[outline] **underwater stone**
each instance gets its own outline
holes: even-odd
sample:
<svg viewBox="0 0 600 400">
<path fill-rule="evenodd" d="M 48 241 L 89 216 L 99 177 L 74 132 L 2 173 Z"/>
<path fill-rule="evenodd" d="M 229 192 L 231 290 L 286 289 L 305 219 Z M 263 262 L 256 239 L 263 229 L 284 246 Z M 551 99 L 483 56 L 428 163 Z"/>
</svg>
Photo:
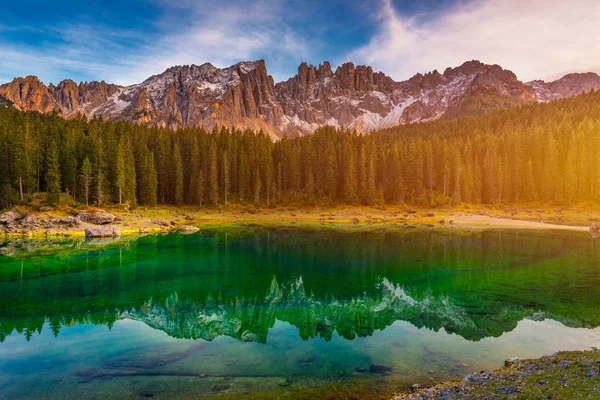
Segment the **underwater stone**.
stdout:
<svg viewBox="0 0 600 400">
<path fill-rule="evenodd" d="M 369 371 L 372 373 L 374 373 L 383 374 L 388 373 L 392 371 L 392 368 L 388 366 L 381 364 L 373 364 L 369 367 Z"/>
<path fill-rule="evenodd" d="M 94 238 L 109 237 L 120 236 L 121 234 L 120 229 L 115 227 L 107 226 L 100 226 L 96 227 L 87 227 L 85 230 L 85 236 L 89 238 Z"/>
</svg>

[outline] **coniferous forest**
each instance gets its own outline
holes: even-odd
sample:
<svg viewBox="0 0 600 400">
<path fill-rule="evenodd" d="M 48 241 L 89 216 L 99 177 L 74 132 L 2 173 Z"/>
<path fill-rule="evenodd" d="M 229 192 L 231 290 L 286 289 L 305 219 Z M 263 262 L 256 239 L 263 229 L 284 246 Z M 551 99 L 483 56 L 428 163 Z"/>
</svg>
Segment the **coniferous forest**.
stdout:
<svg viewBox="0 0 600 400">
<path fill-rule="evenodd" d="M 283 204 L 323 205 L 332 204 L 371 205 L 407 203 L 432 205 L 456 203 L 512 203 L 536 201 L 557 204 L 600 200 L 600 92 L 594 92 L 574 98 L 512 108 L 481 117 L 407 125 L 363 136 L 330 127 L 320 129 L 312 135 L 273 142 L 265 134 L 224 128 L 207 132 L 200 128 L 188 128 L 172 131 L 167 129 L 81 118 L 66 120 L 52 114 L 26 113 L 7 107 L 0 108 L 0 208 L 28 202 L 36 192 L 47 192 L 47 203 L 57 204 L 64 192 L 84 204 L 103 206 L 107 204 L 149 205 L 164 204 L 208 206 L 225 206 L 234 203 L 268 206 Z"/>
</svg>

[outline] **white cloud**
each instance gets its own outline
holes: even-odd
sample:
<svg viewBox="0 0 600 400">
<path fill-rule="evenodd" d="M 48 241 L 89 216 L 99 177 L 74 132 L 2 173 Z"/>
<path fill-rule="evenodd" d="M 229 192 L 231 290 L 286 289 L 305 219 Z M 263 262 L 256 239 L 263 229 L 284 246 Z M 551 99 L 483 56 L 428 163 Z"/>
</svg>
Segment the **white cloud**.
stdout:
<svg viewBox="0 0 600 400">
<path fill-rule="evenodd" d="M 558 78 L 569 72 L 600 72 L 600 56 L 598 40 L 600 36 L 600 9 L 596 0 L 580 0 L 572 2 L 561 0 L 487 0 L 463 2 L 435 15 L 403 16 L 394 9 L 389 0 L 383 0 L 381 12 L 378 16 L 380 23 L 380 31 L 367 45 L 352 52 L 346 58 L 368 64 L 391 75 L 394 79 L 406 79 L 415 73 L 459 65 L 468 60 L 477 59 L 486 63 L 496 63 L 514 71 L 520 79 L 526 81 L 539 78 L 549 80 Z"/>
<path fill-rule="evenodd" d="M 18 76 L 33 74 L 38 76 L 47 83 L 77 76 L 125 85 L 137 83 L 174 65 L 211 63 L 218 67 L 225 67 L 238 62 L 267 58 L 275 61 L 267 66 L 276 80 L 284 78 L 278 60 L 297 60 L 299 64 L 309 53 L 309 46 L 282 21 L 283 6 L 277 1 L 265 1 L 249 4 L 226 2 L 209 8 L 205 2 L 181 1 L 176 4 L 165 3 L 166 14 L 150 23 L 145 37 L 140 32 L 83 24 L 55 27 L 51 27 L 52 36 L 60 40 L 40 45 L 17 45 L 0 41 L 0 68 L 5 76 L 11 74 Z"/>
</svg>

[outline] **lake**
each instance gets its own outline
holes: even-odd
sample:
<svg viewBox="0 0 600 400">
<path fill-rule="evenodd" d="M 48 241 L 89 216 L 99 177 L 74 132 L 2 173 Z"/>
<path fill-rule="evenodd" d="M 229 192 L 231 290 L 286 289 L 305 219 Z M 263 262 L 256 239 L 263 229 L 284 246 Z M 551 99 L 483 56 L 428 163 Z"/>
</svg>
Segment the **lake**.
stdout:
<svg viewBox="0 0 600 400">
<path fill-rule="evenodd" d="M 600 243 L 583 234 L 555 232 L 385 228 L 370 230 L 234 226 L 185 235 L 177 233 L 111 240 L 0 241 L 0 311 L 0 397 L 8 399 L 35 398 L 332 398 L 385 398 L 416 383 L 424 385 L 500 367 L 508 357 L 536 357 L 562 350 L 588 349 L 600 343 Z"/>
</svg>

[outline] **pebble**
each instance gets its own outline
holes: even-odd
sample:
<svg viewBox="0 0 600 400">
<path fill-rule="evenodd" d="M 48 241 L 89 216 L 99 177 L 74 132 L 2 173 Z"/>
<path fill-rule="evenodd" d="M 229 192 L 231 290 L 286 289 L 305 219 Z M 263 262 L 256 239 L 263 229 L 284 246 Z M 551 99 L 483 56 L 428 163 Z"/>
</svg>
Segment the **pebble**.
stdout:
<svg viewBox="0 0 600 400">
<path fill-rule="evenodd" d="M 588 378 L 597 376 L 597 373 L 593 370 L 589 370 L 587 374 L 586 373 L 586 377 L 588 377 Z"/>
<path fill-rule="evenodd" d="M 507 395 L 510 395 L 515 393 L 519 391 L 518 390 L 515 386 L 504 386 L 497 389 Z"/>
</svg>

